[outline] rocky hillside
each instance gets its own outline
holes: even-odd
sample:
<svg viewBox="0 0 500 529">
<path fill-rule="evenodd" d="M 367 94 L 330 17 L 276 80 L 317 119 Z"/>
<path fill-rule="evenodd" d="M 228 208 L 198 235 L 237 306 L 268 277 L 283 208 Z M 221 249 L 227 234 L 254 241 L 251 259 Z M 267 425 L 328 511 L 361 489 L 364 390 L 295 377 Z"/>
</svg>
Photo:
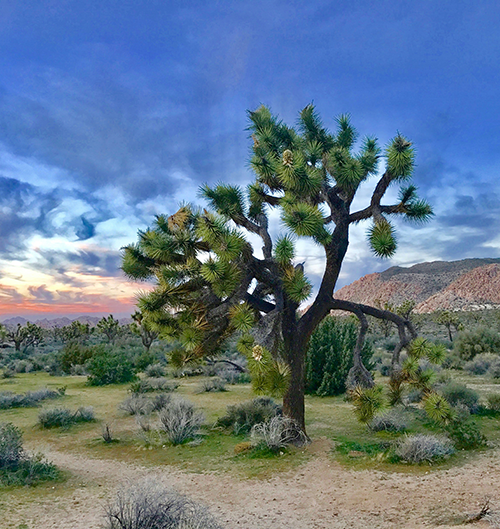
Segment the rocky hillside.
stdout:
<svg viewBox="0 0 500 529">
<path fill-rule="evenodd" d="M 417 305 L 415 311 L 419 313 L 432 312 L 436 310 L 474 310 L 500 307 L 500 259 L 469 259 L 450 262 L 440 261 L 418 264 L 408 268 L 392 267 L 381 273 L 370 274 L 337 291 L 336 297 L 361 303 L 374 304 L 378 300 L 382 303 L 387 301 L 396 305 L 401 303 L 406 299 L 414 300 Z"/>
</svg>

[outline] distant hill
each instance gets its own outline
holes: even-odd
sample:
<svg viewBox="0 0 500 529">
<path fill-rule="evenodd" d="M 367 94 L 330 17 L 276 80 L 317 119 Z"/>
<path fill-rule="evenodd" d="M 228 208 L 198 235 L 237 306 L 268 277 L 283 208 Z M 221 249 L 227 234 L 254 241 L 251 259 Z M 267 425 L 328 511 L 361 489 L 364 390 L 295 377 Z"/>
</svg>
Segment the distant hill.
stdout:
<svg viewBox="0 0 500 529">
<path fill-rule="evenodd" d="M 408 268 L 392 267 L 384 272 L 369 274 L 336 292 L 335 297 L 360 303 L 373 304 L 378 300 L 383 303 L 388 302 L 398 305 L 406 299 L 413 300 L 417 303 L 415 313 L 426 313 L 438 310 L 475 310 L 493 308 L 500 308 L 500 259 L 486 258 L 484 259 L 467 259 L 453 262 L 439 261 L 418 264 Z"/>
</svg>

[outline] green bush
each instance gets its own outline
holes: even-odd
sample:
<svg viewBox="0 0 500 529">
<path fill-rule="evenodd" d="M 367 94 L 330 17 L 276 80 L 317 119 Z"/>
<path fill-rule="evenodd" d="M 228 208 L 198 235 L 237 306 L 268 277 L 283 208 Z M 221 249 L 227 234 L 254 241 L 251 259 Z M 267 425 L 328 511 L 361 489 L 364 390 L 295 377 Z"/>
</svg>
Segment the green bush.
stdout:
<svg viewBox="0 0 500 529">
<path fill-rule="evenodd" d="M 353 355 L 358 333 L 358 326 L 351 318 L 335 318 L 328 315 L 313 334 L 310 341 L 306 356 L 306 393 L 324 396 L 341 394 L 345 392 L 348 373 L 353 364 Z M 369 343 L 365 342 L 362 352 L 362 356 L 365 367 L 370 370 L 374 367 L 370 362 L 374 351 Z"/>
<path fill-rule="evenodd" d="M 449 438 L 453 441 L 454 445 L 457 449 L 462 449 L 466 450 L 475 449 L 485 446 L 487 441 L 485 436 L 481 432 L 477 424 L 472 421 L 454 421 L 446 428 Z"/>
<path fill-rule="evenodd" d="M 73 367 L 79 365 L 85 364 L 96 352 L 96 347 L 88 347 L 76 342 L 70 342 L 65 344 L 59 356 L 59 363 L 61 368 L 64 373 L 71 373 Z"/>
<path fill-rule="evenodd" d="M 226 415 L 218 419 L 216 425 L 227 429 L 231 428 L 235 434 L 248 433 L 254 425 L 269 421 L 273 417 L 282 415 L 282 407 L 275 403 L 273 399 L 266 397 L 258 397 L 251 400 L 227 407 Z"/>
<path fill-rule="evenodd" d="M 129 358 L 122 352 L 109 351 L 105 348 L 101 346 L 92 357 L 89 363 L 88 368 L 89 374 L 87 380 L 88 384 L 92 386 L 98 386 L 112 384 L 128 383 L 136 378 L 132 364 Z"/>
<path fill-rule="evenodd" d="M 461 383 L 452 381 L 440 388 L 440 392 L 445 399 L 453 406 L 462 405 L 468 408 L 471 413 L 476 413 L 479 408 L 479 394 L 472 389 Z"/>
<path fill-rule="evenodd" d="M 471 330 L 460 332 L 454 342 L 454 350 L 460 358 L 467 361 L 471 360 L 476 356 L 480 354 L 490 353 L 495 354 L 500 354 L 500 333 L 492 327 L 479 326 Z"/>
<path fill-rule="evenodd" d="M 59 472 L 53 464 L 47 461 L 40 455 L 32 455 L 28 454 L 23 450 L 22 435 L 21 431 L 16 427 L 10 423 L 0 423 L 0 485 L 8 486 L 17 485 L 31 485 L 43 481 L 51 480 L 59 478 Z"/>
<path fill-rule="evenodd" d="M 500 412 L 500 394 L 489 394 L 487 398 L 487 405 L 488 409 L 494 412 Z"/>
</svg>

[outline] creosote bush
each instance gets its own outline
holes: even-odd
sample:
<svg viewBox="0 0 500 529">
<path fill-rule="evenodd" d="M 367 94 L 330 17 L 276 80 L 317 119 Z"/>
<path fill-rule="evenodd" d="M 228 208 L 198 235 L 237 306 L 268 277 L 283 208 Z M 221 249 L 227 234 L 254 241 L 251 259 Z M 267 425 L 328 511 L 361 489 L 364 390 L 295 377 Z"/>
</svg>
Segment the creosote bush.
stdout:
<svg viewBox="0 0 500 529">
<path fill-rule="evenodd" d="M 87 383 L 92 386 L 96 386 L 112 384 L 128 383 L 135 379 L 135 374 L 131 360 L 121 352 L 108 351 L 105 347 L 100 347 L 95 350 L 93 355 L 88 364 L 88 370 L 89 374 L 87 379 Z"/>
<path fill-rule="evenodd" d="M 95 415 L 92 407 L 81 407 L 74 411 L 64 407 L 55 407 L 41 410 L 38 417 L 39 422 L 42 427 L 45 428 L 61 427 L 66 428 L 74 424 L 81 422 L 91 422 L 95 420 Z"/>
<path fill-rule="evenodd" d="M 478 355 L 487 353 L 500 354 L 500 334 L 493 328 L 483 326 L 479 326 L 470 330 L 460 332 L 454 342 L 454 351 L 462 360 L 470 361 Z"/>
<path fill-rule="evenodd" d="M 215 425 L 228 429 L 232 429 L 235 434 L 246 433 L 250 432 L 253 426 L 257 424 L 267 422 L 273 417 L 282 415 L 282 408 L 272 399 L 268 397 L 258 397 L 251 400 L 242 402 L 242 403 L 228 406 L 226 414 L 218 419 Z"/>
<path fill-rule="evenodd" d="M 204 422 L 204 416 L 202 412 L 196 410 L 194 405 L 190 402 L 182 398 L 173 399 L 168 406 L 162 409 L 159 413 L 159 430 L 168 440 L 171 444 L 175 445 L 182 444 L 197 437 Z"/>
<path fill-rule="evenodd" d="M 180 494 L 173 490 L 167 488 L 157 480 L 151 478 L 121 488 L 118 492 L 115 502 L 107 506 L 105 510 L 105 517 L 106 521 L 104 529 L 221 529 L 220 525 L 205 507 Z"/>
<path fill-rule="evenodd" d="M 405 462 L 417 464 L 427 462 L 433 462 L 441 460 L 455 452 L 454 448 L 450 440 L 444 437 L 440 437 L 432 435 L 420 434 L 414 435 L 406 435 L 399 441 L 395 449 L 395 455 Z"/>
</svg>

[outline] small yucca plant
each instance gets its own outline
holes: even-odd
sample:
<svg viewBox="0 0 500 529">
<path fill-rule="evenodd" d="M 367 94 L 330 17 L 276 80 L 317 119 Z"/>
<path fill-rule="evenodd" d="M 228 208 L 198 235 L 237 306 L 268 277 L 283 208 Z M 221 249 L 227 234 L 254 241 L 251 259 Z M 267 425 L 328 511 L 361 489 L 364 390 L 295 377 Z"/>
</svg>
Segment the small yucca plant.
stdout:
<svg viewBox="0 0 500 529">
<path fill-rule="evenodd" d="M 365 389 L 358 386 L 351 393 L 352 400 L 354 407 L 354 411 L 359 421 L 365 424 L 371 421 L 375 414 L 384 407 L 385 403 L 382 386 L 374 386 L 373 388 Z"/>
</svg>

